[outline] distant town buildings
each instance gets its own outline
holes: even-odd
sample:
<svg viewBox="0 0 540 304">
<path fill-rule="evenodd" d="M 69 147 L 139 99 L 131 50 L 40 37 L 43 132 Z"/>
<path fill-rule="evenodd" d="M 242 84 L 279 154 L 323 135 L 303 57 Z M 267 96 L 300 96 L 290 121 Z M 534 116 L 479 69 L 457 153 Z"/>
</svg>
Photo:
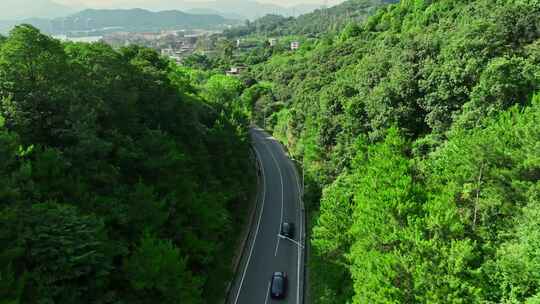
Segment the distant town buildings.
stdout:
<svg viewBox="0 0 540 304">
<path fill-rule="evenodd" d="M 262 42 L 258 40 L 248 39 L 237 39 L 236 42 L 236 48 L 239 49 L 247 50 L 252 49 L 258 47 L 261 43 Z"/>
<path fill-rule="evenodd" d="M 232 66 L 229 71 L 226 71 L 226 74 L 229 76 L 237 77 L 238 76 L 244 71 L 248 68 L 245 66 Z"/>
<path fill-rule="evenodd" d="M 52 37 L 61 41 L 81 42 L 86 43 L 92 43 L 101 41 L 104 38 L 101 36 L 94 36 L 74 37 L 70 37 L 66 35 L 54 35 Z"/>
<path fill-rule="evenodd" d="M 270 38 L 268 41 L 270 46 L 272 47 L 277 45 L 277 39 L 275 38 Z"/>
<path fill-rule="evenodd" d="M 300 46 L 300 43 L 297 41 L 292 41 L 290 44 L 290 49 L 294 51 L 294 50 L 298 50 Z"/>
<path fill-rule="evenodd" d="M 191 54 L 193 50 L 188 48 L 181 48 L 179 49 L 171 48 L 167 48 L 161 49 L 161 55 L 169 58 L 175 61 L 175 62 L 180 63 L 182 60 L 184 58 L 190 54 Z"/>
<path fill-rule="evenodd" d="M 108 34 L 103 37 L 104 42 L 114 47 L 119 47 L 131 45 L 138 45 L 155 49 L 163 55 L 170 58 L 177 62 L 181 62 L 182 59 L 192 54 L 196 49 L 199 41 L 214 33 L 213 31 L 195 30 L 168 30 L 170 31 L 152 32 L 117 32 Z"/>
</svg>

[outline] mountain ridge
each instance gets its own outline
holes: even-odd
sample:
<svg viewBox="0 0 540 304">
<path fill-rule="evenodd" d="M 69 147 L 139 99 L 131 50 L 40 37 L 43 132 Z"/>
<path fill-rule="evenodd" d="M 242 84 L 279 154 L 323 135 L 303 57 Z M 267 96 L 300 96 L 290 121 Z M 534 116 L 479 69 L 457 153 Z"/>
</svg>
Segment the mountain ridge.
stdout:
<svg viewBox="0 0 540 304">
<path fill-rule="evenodd" d="M 176 10 L 165 10 L 157 12 L 153 12 L 145 9 L 136 8 L 134 9 L 85 9 L 79 12 L 64 17 L 51 19 L 41 18 L 30 18 L 22 20 L 14 20 L 0 21 L 0 32 L 5 33 L 18 24 L 25 23 L 30 24 L 49 34 L 57 34 L 76 31 L 94 31 L 113 27 L 128 31 L 144 31 L 174 29 L 189 29 L 198 28 L 205 29 L 218 28 L 223 26 L 236 24 L 236 21 L 224 18 L 223 16 L 207 14 L 192 14 Z"/>
<path fill-rule="evenodd" d="M 254 19 L 269 14 L 280 14 L 286 16 L 296 16 L 310 12 L 322 6 L 322 4 L 301 3 L 289 6 L 254 1 L 236 0 L 224 0 L 216 1 L 208 0 L 201 2 L 189 1 L 173 1 L 157 0 L 150 2 L 141 0 L 139 1 L 132 1 L 116 7 L 107 7 L 103 5 L 98 5 L 95 7 L 89 7 L 78 4 L 65 4 L 65 2 L 59 3 L 53 0 L 2 0 L 0 3 L 0 20 L 18 20 L 34 18 L 50 18 L 63 17 L 68 15 L 88 8 L 99 9 L 128 9 L 139 8 L 156 12 L 166 10 L 178 10 L 186 12 L 193 10 L 199 11 L 202 10 L 218 12 L 219 15 L 229 19 Z"/>
<path fill-rule="evenodd" d="M 309 13 L 303 14 L 295 18 L 282 16 L 274 14 L 270 14 L 242 26 L 226 30 L 225 35 L 230 38 L 236 37 L 247 36 L 253 34 L 262 34 L 272 36 L 297 35 L 319 35 L 331 31 L 339 31 L 352 21 L 357 22 L 361 22 L 374 13 L 378 9 L 387 5 L 399 3 L 399 0 L 349 0 L 332 7 L 317 9 Z"/>
</svg>

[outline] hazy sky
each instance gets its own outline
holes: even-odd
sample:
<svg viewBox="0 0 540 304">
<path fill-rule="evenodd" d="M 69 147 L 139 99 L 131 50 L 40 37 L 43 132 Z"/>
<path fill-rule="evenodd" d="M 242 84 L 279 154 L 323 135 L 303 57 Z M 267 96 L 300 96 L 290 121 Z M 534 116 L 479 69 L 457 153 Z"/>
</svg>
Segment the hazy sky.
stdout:
<svg viewBox="0 0 540 304">
<path fill-rule="evenodd" d="M 123 7 L 134 7 L 143 4 L 146 6 L 150 6 L 154 3 L 161 5 L 165 3 L 171 5 L 178 3 L 179 4 L 185 1 L 179 0 L 53 0 L 56 2 L 61 4 L 78 6 L 82 5 L 88 7 L 100 8 Z M 325 3 L 325 0 L 256 0 L 259 2 L 272 3 L 284 6 L 289 6 L 299 4 L 321 4 Z M 344 0 L 326 0 L 326 2 L 330 5 L 336 4 Z M 209 2 L 209 0 L 188 0 L 185 2 Z M 249 1 L 251 0 L 244 0 Z"/>
</svg>

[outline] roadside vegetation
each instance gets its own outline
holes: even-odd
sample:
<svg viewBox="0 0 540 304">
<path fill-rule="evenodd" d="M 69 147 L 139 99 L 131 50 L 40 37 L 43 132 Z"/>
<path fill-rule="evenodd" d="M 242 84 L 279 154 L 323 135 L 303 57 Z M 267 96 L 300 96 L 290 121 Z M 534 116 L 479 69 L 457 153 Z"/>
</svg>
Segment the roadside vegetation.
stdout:
<svg viewBox="0 0 540 304">
<path fill-rule="evenodd" d="M 240 81 L 171 64 L 151 50 L 134 46 L 115 50 L 104 44 L 63 44 L 42 34 L 30 25 L 15 27 L 8 37 L 0 39 L 0 303 L 216 303 L 222 300 L 227 281 L 232 277 L 230 266 L 237 234 L 246 215 L 240 210 L 245 209 L 254 178 L 249 158 L 248 115 L 240 97 L 245 88 Z"/>
<path fill-rule="evenodd" d="M 296 17 L 286 17 L 279 15 L 267 15 L 256 20 L 252 21 L 247 21 L 245 25 L 235 27 L 225 30 L 223 35 L 228 38 L 234 38 L 254 36 L 281 37 L 295 35 L 314 37 L 320 36 L 330 32 L 335 32 L 340 31 L 350 22 L 362 22 L 379 8 L 391 3 L 396 3 L 400 0 L 349 0 L 341 4 L 328 8 L 322 8 L 306 14 Z"/>
<path fill-rule="evenodd" d="M 540 5 L 533 0 L 475 1 L 443 0 L 439 1 L 403 0 L 378 10 L 364 22 L 350 22 L 340 32 L 327 31 L 297 50 L 277 53 L 250 67 L 249 80 L 255 84 L 248 90 L 258 92 L 253 108 L 253 119 L 273 132 L 297 158 L 303 159 L 306 172 L 306 199 L 312 214 L 310 273 L 312 303 L 540 303 L 539 221 L 540 153 L 538 148 L 540 107 Z"/>
<path fill-rule="evenodd" d="M 352 0 L 336 7 L 295 19 L 269 16 L 211 39 L 215 56 L 192 55 L 180 66 L 171 64 L 148 49 L 131 47 L 114 50 L 102 44 L 60 44 L 29 26 L 19 26 L 0 42 L 0 303 L 218 303 L 230 274 L 227 263 L 231 260 L 235 231 L 245 216 L 234 211 L 246 204 L 254 178 L 250 175 L 247 126 L 252 121 L 272 132 L 304 166 L 306 177 L 305 201 L 309 212 L 309 297 L 314 304 L 370 303 L 540 303 L 540 3 L 536 0 L 410 0 L 392 1 Z M 234 65 L 248 66 L 248 71 L 232 78 L 222 74 Z M 239 50 L 233 42 L 238 38 L 255 46 Z M 289 50 L 290 41 L 300 41 L 300 50 Z M 272 37 L 278 37 L 275 47 L 268 43 Z"/>
</svg>

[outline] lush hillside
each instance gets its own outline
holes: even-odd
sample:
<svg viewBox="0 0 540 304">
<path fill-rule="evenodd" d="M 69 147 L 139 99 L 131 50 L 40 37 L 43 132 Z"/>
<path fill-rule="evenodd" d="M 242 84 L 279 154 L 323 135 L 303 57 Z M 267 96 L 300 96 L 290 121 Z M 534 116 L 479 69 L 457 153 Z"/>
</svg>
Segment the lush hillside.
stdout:
<svg viewBox="0 0 540 304">
<path fill-rule="evenodd" d="M 61 44 L 29 26 L 19 26 L 5 39 L 0 39 L 0 303 L 219 303 L 228 280 L 236 236 L 245 216 L 245 207 L 253 181 L 247 134 L 247 121 L 240 97 L 244 85 L 235 79 L 206 74 L 172 65 L 152 50 L 136 47 L 124 48 L 117 51 L 103 44 Z"/>
<path fill-rule="evenodd" d="M 310 277 L 313 303 L 540 303 L 540 272 L 538 223 L 540 178 L 539 122 L 540 100 L 532 96 L 540 90 L 540 3 L 532 0 L 476 1 L 442 0 L 438 1 L 404 0 L 399 3 L 381 9 L 364 23 L 350 24 L 337 35 L 325 37 L 297 52 L 280 53 L 251 69 L 260 94 L 254 105 L 255 119 L 272 130 L 305 165 L 308 201 L 312 215 Z"/>
<path fill-rule="evenodd" d="M 349 0 L 341 4 L 325 9 L 318 9 L 310 13 L 304 14 L 296 18 L 292 17 L 285 17 L 281 15 L 270 14 L 260 18 L 252 22 L 247 22 L 246 25 L 226 30 L 224 34 L 229 38 L 250 35 L 278 36 L 295 35 L 319 35 L 331 31 L 339 31 L 347 24 L 351 22 L 359 22 L 364 20 L 379 8 L 390 3 L 395 3 L 400 0 Z"/>
<path fill-rule="evenodd" d="M 338 5 L 325 9 L 318 9 L 311 13 L 299 16 L 293 23 L 289 25 L 291 33 L 298 34 L 314 34 L 323 33 L 329 30 L 334 31 L 339 31 L 346 25 L 351 22 L 359 22 L 364 21 L 367 17 L 371 15 L 378 9 L 386 5 L 399 2 L 399 0 L 348 0 Z"/>
</svg>

